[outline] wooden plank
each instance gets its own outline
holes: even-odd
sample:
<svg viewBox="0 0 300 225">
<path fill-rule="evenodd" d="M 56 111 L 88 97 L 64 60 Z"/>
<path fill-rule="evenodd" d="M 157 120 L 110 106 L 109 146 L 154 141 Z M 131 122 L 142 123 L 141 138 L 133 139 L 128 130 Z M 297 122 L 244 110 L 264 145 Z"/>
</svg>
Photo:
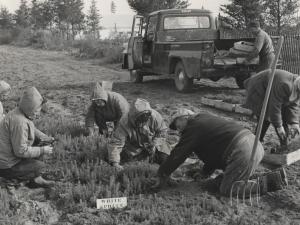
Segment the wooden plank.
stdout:
<svg viewBox="0 0 300 225">
<path fill-rule="evenodd" d="M 232 104 L 221 101 L 215 103 L 215 108 L 230 112 L 233 112 L 235 107 L 235 104 Z"/>
<path fill-rule="evenodd" d="M 251 116 L 253 114 L 251 110 L 249 109 L 244 108 L 239 105 L 236 105 L 235 110 L 233 110 L 237 113 L 246 115 Z"/>
<path fill-rule="evenodd" d="M 262 161 L 264 163 L 279 166 L 287 166 L 292 164 L 300 160 L 300 149 L 294 151 L 293 152 L 281 154 L 275 154 L 265 153 L 264 157 Z"/>
<path fill-rule="evenodd" d="M 242 107 L 238 104 L 233 104 L 225 102 L 224 102 L 221 100 L 214 100 L 202 97 L 201 99 L 201 103 L 205 105 L 219 109 L 226 111 L 233 112 L 245 115 L 250 116 L 252 115 L 252 111 L 248 109 Z"/>
</svg>

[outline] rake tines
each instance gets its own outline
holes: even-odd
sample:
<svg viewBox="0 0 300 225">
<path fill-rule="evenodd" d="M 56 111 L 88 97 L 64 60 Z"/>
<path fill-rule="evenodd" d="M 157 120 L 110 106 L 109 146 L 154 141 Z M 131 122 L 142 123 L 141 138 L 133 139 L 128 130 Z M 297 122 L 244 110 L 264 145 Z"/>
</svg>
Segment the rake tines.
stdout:
<svg viewBox="0 0 300 225">
<path fill-rule="evenodd" d="M 259 205 L 260 193 L 259 178 L 255 179 L 257 180 L 238 181 L 234 182 L 231 188 L 230 193 L 230 203 L 232 207 L 233 205 L 234 192 L 236 192 L 236 201 L 238 205 L 239 203 L 239 199 L 242 197 L 242 203 L 245 204 L 246 204 L 246 198 L 248 198 L 251 206 L 253 205 L 252 202 L 252 195 L 255 195 L 256 197 L 256 201 L 258 206 Z M 252 189 L 255 187 L 255 190 Z M 242 196 L 240 194 L 242 193 Z"/>
</svg>

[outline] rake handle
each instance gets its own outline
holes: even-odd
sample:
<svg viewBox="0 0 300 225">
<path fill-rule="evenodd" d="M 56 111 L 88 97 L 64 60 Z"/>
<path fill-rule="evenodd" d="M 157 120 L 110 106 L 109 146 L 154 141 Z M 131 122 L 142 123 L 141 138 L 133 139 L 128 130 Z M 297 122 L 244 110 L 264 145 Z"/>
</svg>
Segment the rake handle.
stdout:
<svg viewBox="0 0 300 225">
<path fill-rule="evenodd" d="M 272 87 L 273 82 L 275 75 L 276 67 L 281 50 L 283 43 L 284 39 L 283 36 L 280 36 L 279 43 L 278 41 L 275 57 L 275 59 L 271 67 L 271 77 L 268 83 L 267 89 L 265 95 L 262 108 L 260 115 L 255 138 L 254 144 L 252 150 L 249 166 L 251 166 L 252 167 L 254 159 L 257 149 L 258 144 L 262 129 L 262 127 L 264 120 L 267 108 L 269 98 Z M 250 174 L 249 173 L 247 181 L 249 180 L 250 176 Z"/>
</svg>

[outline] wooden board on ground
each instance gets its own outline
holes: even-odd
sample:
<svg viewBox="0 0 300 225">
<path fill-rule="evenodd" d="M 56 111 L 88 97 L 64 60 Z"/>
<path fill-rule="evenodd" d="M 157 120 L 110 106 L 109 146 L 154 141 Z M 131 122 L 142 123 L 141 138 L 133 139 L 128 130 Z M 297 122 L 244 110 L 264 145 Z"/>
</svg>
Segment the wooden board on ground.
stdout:
<svg viewBox="0 0 300 225">
<path fill-rule="evenodd" d="M 280 154 L 274 154 L 266 153 L 262 161 L 263 164 L 274 166 L 287 166 L 292 164 L 300 160 L 300 149 L 299 149 L 292 152 Z"/>
<path fill-rule="evenodd" d="M 252 111 L 248 109 L 244 108 L 239 104 L 233 104 L 225 102 L 221 100 L 216 100 L 210 99 L 203 97 L 201 99 L 201 103 L 207 106 L 208 106 L 226 111 L 231 112 L 237 113 L 245 115 L 250 116 L 252 115 Z"/>
</svg>

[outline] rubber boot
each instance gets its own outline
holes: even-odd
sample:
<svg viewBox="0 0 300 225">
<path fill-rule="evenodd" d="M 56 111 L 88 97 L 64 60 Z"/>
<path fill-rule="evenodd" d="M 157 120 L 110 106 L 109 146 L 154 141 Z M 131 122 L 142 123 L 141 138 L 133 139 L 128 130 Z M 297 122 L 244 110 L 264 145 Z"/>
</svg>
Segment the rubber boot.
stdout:
<svg viewBox="0 0 300 225">
<path fill-rule="evenodd" d="M 280 169 L 266 174 L 258 178 L 260 180 L 259 185 L 260 183 L 260 188 L 261 194 L 264 194 L 268 192 L 274 192 L 278 190 L 282 190 L 284 187 L 288 185 L 288 182 L 285 170 L 283 169 L 285 168 L 280 168 Z"/>
</svg>

